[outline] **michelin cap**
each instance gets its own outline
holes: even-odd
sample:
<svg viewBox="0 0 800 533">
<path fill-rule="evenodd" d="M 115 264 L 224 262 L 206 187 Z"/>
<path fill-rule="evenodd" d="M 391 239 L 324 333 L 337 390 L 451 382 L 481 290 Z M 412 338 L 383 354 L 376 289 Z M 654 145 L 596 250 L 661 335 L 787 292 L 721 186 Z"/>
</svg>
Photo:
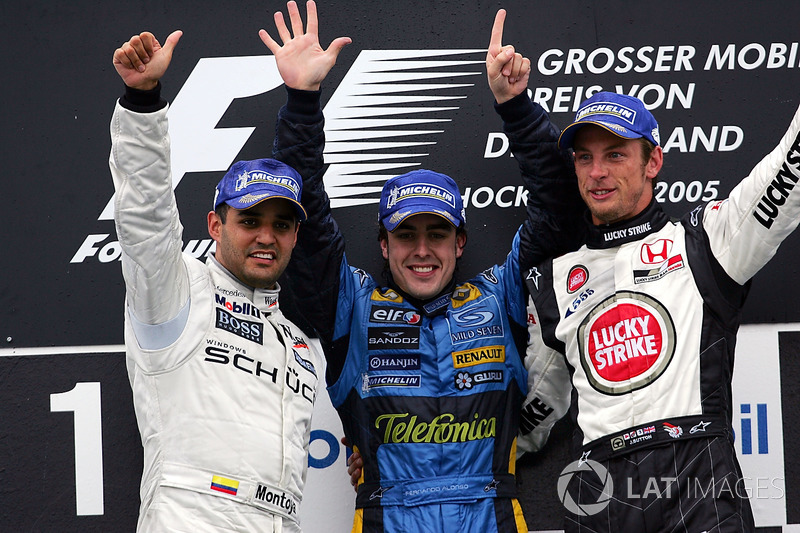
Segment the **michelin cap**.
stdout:
<svg viewBox="0 0 800 533">
<path fill-rule="evenodd" d="M 389 179 L 382 188 L 379 210 L 379 220 L 388 231 L 392 232 L 408 217 L 418 214 L 435 214 L 445 219 L 457 228 L 462 226 L 465 222 L 465 215 L 462 197 L 454 180 L 446 175 L 428 170 L 420 170 L 412 171 Z"/>
<path fill-rule="evenodd" d="M 240 210 L 247 209 L 267 199 L 282 198 L 291 202 L 295 209 L 298 221 L 304 221 L 307 217 L 306 212 L 300 202 L 300 198 L 302 194 L 302 178 L 293 168 L 279 161 L 272 159 L 260 159 L 248 161 L 239 161 L 233 164 L 216 187 L 214 203 L 214 210 L 223 203 Z"/>
<path fill-rule="evenodd" d="M 645 107 L 642 101 L 637 98 L 612 92 L 598 92 L 582 103 L 575 117 L 575 121 L 564 129 L 557 144 L 561 149 L 573 147 L 574 137 L 579 129 L 588 124 L 597 125 L 622 138 L 628 139 L 645 138 L 656 146 L 660 145 L 660 137 L 658 124 L 653 116 Z"/>
</svg>

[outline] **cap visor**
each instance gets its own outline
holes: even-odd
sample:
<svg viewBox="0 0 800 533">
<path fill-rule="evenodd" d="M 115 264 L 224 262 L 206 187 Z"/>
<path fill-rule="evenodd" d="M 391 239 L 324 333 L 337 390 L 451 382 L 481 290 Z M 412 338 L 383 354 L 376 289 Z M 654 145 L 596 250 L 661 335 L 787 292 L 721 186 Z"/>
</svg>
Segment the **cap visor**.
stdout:
<svg viewBox="0 0 800 533">
<path fill-rule="evenodd" d="M 626 128 L 627 135 L 610 127 L 606 124 L 602 122 L 586 120 L 581 121 L 572 123 L 568 127 L 564 129 L 559 137 L 558 144 L 559 149 L 573 148 L 574 144 L 574 138 L 580 128 L 587 125 L 595 125 L 602 128 L 618 137 L 625 139 L 635 139 L 645 137 Z"/>
<path fill-rule="evenodd" d="M 459 225 L 455 224 L 448 218 L 441 213 L 431 209 L 429 205 L 419 206 L 411 206 L 405 207 L 387 217 L 384 217 L 381 221 L 385 228 L 390 232 L 394 232 L 395 230 L 403 221 L 412 216 L 420 214 L 430 214 L 438 216 L 458 229 Z"/>
<path fill-rule="evenodd" d="M 302 222 L 307 219 L 307 214 L 303 206 L 298 202 L 292 198 L 286 196 L 280 195 L 258 195 L 256 198 L 245 200 L 246 196 L 244 196 L 226 201 L 227 204 L 232 207 L 239 210 L 245 210 L 265 201 L 275 199 L 284 199 L 290 202 L 294 207 L 298 217 L 298 221 Z"/>
</svg>

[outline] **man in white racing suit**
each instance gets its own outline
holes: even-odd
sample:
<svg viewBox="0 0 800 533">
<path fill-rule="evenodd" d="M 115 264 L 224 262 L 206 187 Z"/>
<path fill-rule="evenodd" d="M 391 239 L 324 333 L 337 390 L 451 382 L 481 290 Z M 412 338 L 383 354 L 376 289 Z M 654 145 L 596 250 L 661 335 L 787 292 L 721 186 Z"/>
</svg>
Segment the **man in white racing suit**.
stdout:
<svg viewBox="0 0 800 533">
<path fill-rule="evenodd" d="M 175 31 L 162 46 L 150 32 L 134 36 L 114 52 L 114 64 L 127 89 L 116 105 L 111 124 L 112 149 L 109 163 L 116 191 L 115 218 L 126 288 L 125 336 L 128 371 L 144 452 L 138 531 L 203 532 L 299 532 L 298 509 L 306 476 L 311 414 L 324 363 L 301 331 L 279 310 L 277 280 L 288 264 L 300 224 L 307 216 L 300 202 L 302 179 L 294 169 L 274 159 L 235 162 L 216 187 L 214 210 L 208 213 L 208 230 L 217 247 L 204 264 L 182 251 L 182 229 L 172 188 L 166 101 L 160 98 L 160 80 L 168 66 L 182 32 Z M 315 64 L 325 76 L 344 42 L 326 49 L 307 47 L 314 54 L 295 61 L 313 75 Z"/>
<path fill-rule="evenodd" d="M 733 190 L 727 199 L 700 206 L 679 220 L 669 218 L 654 200 L 653 183 L 663 164 L 657 122 L 639 99 L 601 91 L 582 103 L 573 122 L 560 134 L 559 147 L 573 149 L 578 188 L 589 210 L 581 249 L 532 267 L 526 277 L 532 300 L 530 356 L 544 357 L 553 350 L 565 354 L 573 384 L 571 415 L 576 425 L 573 462 L 558 480 L 565 485 L 566 530 L 583 532 L 656 531 L 752 531 L 755 525 L 733 446 L 731 385 L 735 342 L 743 304 L 753 276 L 773 256 L 783 239 L 794 230 L 800 219 L 800 192 L 794 190 L 800 176 L 800 111 L 780 142 Z"/>
</svg>

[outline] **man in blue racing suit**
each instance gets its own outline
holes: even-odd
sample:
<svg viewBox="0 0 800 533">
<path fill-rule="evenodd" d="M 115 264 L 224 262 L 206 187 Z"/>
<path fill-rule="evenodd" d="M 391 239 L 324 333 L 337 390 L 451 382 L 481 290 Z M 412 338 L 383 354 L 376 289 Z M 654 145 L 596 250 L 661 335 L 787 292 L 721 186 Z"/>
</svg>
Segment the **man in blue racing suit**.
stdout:
<svg viewBox="0 0 800 533">
<path fill-rule="evenodd" d="M 296 10 L 290 7 L 293 34 L 281 30 L 282 46 L 261 35 L 279 61 L 289 101 L 279 114 L 274 157 L 294 166 L 304 178 L 302 201 L 309 215 L 294 251 L 289 282 L 305 315 L 317 331 L 325 352 L 330 397 L 341 418 L 347 439 L 362 456 L 363 470 L 358 484 L 353 531 L 462 531 L 464 527 L 485 532 L 528 531 L 516 496 L 515 467 L 518 433 L 530 440 L 529 450 L 542 443 L 559 415 L 537 395 L 539 390 L 567 396 L 567 375 L 547 374 L 554 383 L 532 382 L 532 375 L 546 373 L 523 360 L 527 341 L 527 295 L 521 273 L 531 265 L 562 250 L 560 220 L 541 208 L 540 201 L 570 219 L 579 200 L 574 190 L 547 173 L 547 168 L 562 170 L 565 161 L 554 145 L 523 144 L 518 158 L 536 158 L 543 175 L 526 181 L 531 192 L 525 221 L 515 237 L 505 263 L 493 266 L 466 282 L 458 284 L 453 273 L 466 245 L 465 215 L 460 192 L 451 177 L 428 170 L 418 170 L 388 179 L 382 190 L 379 211 L 379 242 L 388 270 L 384 285 L 363 270 L 350 266 L 344 252 L 344 238 L 334 220 L 322 182 L 324 137 L 319 88 L 293 85 L 296 73 L 286 58 L 309 43 Z M 531 63 L 501 44 L 503 11 L 496 20 L 486 64 L 489 81 L 510 135 L 528 138 L 546 137 L 537 129 L 550 127 L 549 123 L 518 123 L 534 132 L 513 132 L 516 106 L 523 99 Z"/>
</svg>

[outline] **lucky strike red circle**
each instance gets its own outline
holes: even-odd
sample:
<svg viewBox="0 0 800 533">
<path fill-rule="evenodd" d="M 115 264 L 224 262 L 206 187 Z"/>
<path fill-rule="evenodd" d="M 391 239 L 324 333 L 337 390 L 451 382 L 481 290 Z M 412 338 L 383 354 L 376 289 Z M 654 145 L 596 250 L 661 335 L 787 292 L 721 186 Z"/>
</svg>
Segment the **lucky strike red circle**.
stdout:
<svg viewBox="0 0 800 533">
<path fill-rule="evenodd" d="M 604 379 L 613 382 L 621 382 L 630 380 L 648 371 L 657 361 L 663 350 L 663 333 L 656 316 L 651 312 L 639 305 L 628 303 L 619 303 L 601 314 L 591 325 L 587 338 L 587 344 L 590 361 L 598 375 Z"/>
</svg>

